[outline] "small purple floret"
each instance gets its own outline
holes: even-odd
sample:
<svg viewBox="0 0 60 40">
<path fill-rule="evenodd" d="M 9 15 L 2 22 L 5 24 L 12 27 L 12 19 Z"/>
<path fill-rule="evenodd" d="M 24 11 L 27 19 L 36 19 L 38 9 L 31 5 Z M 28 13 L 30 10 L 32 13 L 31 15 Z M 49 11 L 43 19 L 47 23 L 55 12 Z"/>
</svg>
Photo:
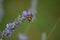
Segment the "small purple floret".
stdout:
<svg viewBox="0 0 60 40">
<path fill-rule="evenodd" d="M 19 39 L 22 40 L 27 40 L 28 39 L 26 35 L 22 34 L 18 34 Z"/>
<path fill-rule="evenodd" d="M 6 33 L 5 38 L 9 38 L 7 37 L 11 36 L 12 32 L 12 30 L 7 29 L 5 30 L 7 34 Z"/>
<path fill-rule="evenodd" d="M 12 28 L 13 24 L 9 23 L 10 24 L 6 24 L 7 29 L 8 28 Z"/>
<path fill-rule="evenodd" d="M 23 11 L 23 16 L 26 17 L 27 17 L 28 13 L 27 11 Z"/>
<path fill-rule="evenodd" d="M 11 34 L 12 32 L 12 30 L 6 29 L 6 33 L 7 33 Z"/>
<path fill-rule="evenodd" d="M 32 12 L 28 11 L 28 15 L 32 14 L 30 13 Z"/>
<path fill-rule="evenodd" d="M 26 17 L 32 13 L 29 11 L 23 11 L 23 16 Z"/>
</svg>

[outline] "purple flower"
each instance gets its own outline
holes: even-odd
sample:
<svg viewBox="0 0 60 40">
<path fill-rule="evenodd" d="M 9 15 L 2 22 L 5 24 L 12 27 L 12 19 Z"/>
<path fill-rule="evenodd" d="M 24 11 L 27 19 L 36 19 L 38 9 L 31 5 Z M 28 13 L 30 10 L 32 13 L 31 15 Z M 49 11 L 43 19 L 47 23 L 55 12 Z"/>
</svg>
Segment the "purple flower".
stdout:
<svg viewBox="0 0 60 40">
<path fill-rule="evenodd" d="M 6 33 L 7 33 L 11 34 L 12 32 L 12 30 L 6 29 Z"/>
<path fill-rule="evenodd" d="M 23 11 L 23 16 L 26 17 L 32 13 L 29 11 Z"/>
<path fill-rule="evenodd" d="M 27 17 L 28 13 L 27 11 L 23 11 L 23 16 L 26 17 Z"/>
<path fill-rule="evenodd" d="M 13 24 L 11 23 L 7 24 L 6 25 L 7 28 L 12 28 Z"/>
<path fill-rule="evenodd" d="M 18 34 L 19 39 L 22 40 L 28 40 L 27 36 L 23 34 Z"/>
<path fill-rule="evenodd" d="M 30 13 L 32 12 L 28 11 L 28 15 L 32 14 Z"/>
<path fill-rule="evenodd" d="M 6 34 L 4 34 L 4 38 L 7 38 L 11 36 L 12 32 L 12 30 L 7 29 L 5 30 Z"/>
</svg>

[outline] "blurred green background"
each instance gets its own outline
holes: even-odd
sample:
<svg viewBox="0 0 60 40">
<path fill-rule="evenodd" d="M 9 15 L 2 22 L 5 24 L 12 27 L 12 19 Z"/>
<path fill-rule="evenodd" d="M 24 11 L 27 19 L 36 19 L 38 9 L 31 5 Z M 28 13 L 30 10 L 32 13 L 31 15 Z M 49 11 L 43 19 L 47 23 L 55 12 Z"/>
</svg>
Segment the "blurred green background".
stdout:
<svg viewBox="0 0 60 40">
<path fill-rule="evenodd" d="M 38 12 L 36 16 L 36 20 L 33 24 L 32 21 L 29 25 L 27 21 L 25 21 L 21 24 L 17 30 L 13 32 L 12 36 L 9 38 L 7 39 L 10 40 L 19 40 L 18 35 L 20 33 L 27 34 L 29 40 L 41 40 L 41 34 L 44 32 L 46 32 L 47 38 L 47 40 L 60 40 L 60 21 L 56 24 L 58 25 L 55 25 L 58 19 L 59 21 L 60 17 L 59 19 L 60 13 L 60 5 L 59 0 L 38 0 L 38 8 L 37 6 L 38 9 L 37 10 Z M 7 23 L 13 22 L 17 17 L 19 14 L 21 15 L 23 11 L 24 10 L 28 10 L 30 7 L 30 1 L 32 0 L 4 0 L 3 7 L 4 5 L 4 11 L 5 11 L 2 21 L 0 23 L 0 29 L 1 31 L 5 29 Z"/>
</svg>

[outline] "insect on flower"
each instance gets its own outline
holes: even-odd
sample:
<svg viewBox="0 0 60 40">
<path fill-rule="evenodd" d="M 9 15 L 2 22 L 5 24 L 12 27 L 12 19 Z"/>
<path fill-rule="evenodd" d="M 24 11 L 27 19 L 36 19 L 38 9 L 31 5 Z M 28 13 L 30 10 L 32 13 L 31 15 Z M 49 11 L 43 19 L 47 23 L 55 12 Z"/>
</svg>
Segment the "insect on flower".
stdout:
<svg viewBox="0 0 60 40">
<path fill-rule="evenodd" d="M 33 16 L 32 12 L 28 11 L 23 11 L 23 15 L 30 23 L 32 21 L 34 16 Z"/>
</svg>

